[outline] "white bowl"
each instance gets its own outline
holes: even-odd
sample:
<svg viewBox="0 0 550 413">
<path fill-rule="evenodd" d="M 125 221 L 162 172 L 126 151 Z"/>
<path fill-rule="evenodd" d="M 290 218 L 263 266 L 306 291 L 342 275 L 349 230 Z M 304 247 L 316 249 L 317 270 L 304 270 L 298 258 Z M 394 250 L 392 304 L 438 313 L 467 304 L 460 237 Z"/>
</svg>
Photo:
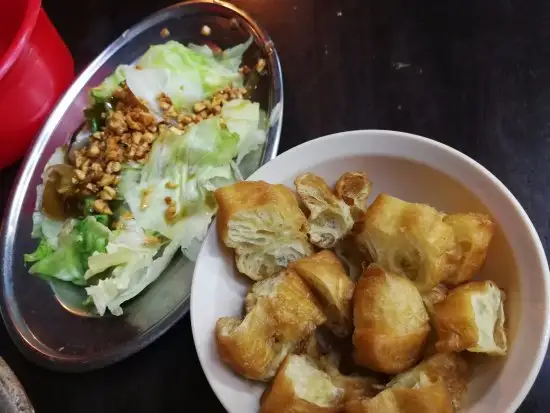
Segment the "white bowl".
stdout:
<svg viewBox="0 0 550 413">
<path fill-rule="evenodd" d="M 525 211 L 506 187 L 486 169 L 465 155 L 443 144 L 417 136 L 398 132 L 370 130 L 338 133 L 305 143 L 288 151 L 258 170 L 249 179 L 285 184 L 292 187 L 295 175 L 308 170 L 322 176 L 331 184 L 345 171 L 367 171 L 373 183 L 372 201 L 378 192 L 386 192 L 408 201 L 427 203 L 446 212 L 487 212 L 499 223 L 480 277 L 493 280 L 508 293 L 506 309 L 510 345 L 508 357 L 504 358 L 483 358 L 483 362 L 476 367 L 463 411 L 473 413 L 497 412 L 502 413 L 515 412 L 531 387 L 539 371 L 546 352 L 549 334 L 549 273 L 547 260 L 539 238 Z M 191 298 L 191 319 L 196 349 L 205 374 L 213 390 L 229 413 L 250 413 L 259 411 L 259 398 L 266 385 L 243 379 L 236 375 L 219 359 L 215 344 L 214 329 L 217 319 L 223 316 L 242 314 L 243 298 L 250 284 L 244 277 L 236 273 L 232 256 L 219 243 L 216 229 L 213 225 L 204 243 L 195 268 Z"/>
</svg>

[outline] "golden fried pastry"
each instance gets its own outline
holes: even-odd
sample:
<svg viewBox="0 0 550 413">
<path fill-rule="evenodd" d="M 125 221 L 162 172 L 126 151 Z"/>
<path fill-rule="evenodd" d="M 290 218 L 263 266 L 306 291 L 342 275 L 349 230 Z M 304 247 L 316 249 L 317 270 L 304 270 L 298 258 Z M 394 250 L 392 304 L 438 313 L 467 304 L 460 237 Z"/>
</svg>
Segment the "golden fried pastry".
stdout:
<svg viewBox="0 0 550 413">
<path fill-rule="evenodd" d="M 438 335 L 438 341 L 435 347 L 441 352 L 459 352 L 465 350 L 493 355 L 505 355 L 507 351 L 507 339 L 504 327 L 505 317 L 503 308 L 504 294 L 493 281 L 474 281 L 460 286 L 451 291 L 446 299 L 434 305 L 433 323 Z"/>
<path fill-rule="evenodd" d="M 285 267 L 288 263 L 314 252 L 307 240 L 307 219 L 301 210 L 295 197 L 291 190 L 283 185 L 276 185 L 261 181 L 246 181 L 233 184 L 216 190 L 215 197 L 218 204 L 217 223 L 219 235 L 227 247 L 235 248 L 237 268 L 241 272 L 254 280 L 263 279 L 276 273 Z"/>
<path fill-rule="evenodd" d="M 345 337 L 351 333 L 351 301 L 353 294 L 354 284 L 348 277 L 342 264 L 336 255 L 331 250 L 322 250 L 322 251 L 294 262 L 291 266 L 316 294 L 320 302 L 327 319 L 327 327 L 336 335 L 340 337 Z"/>
<path fill-rule="evenodd" d="M 271 386 L 266 390 L 261 399 L 260 413 L 336 413 L 340 411 L 344 393 L 343 389 L 333 384 L 329 375 L 321 370 L 311 359 L 303 355 L 289 355 L 280 368 Z"/>
<path fill-rule="evenodd" d="M 299 347 L 296 349 L 296 353 L 306 355 L 317 362 L 317 361 L 321 360 L 324 354 L 322 346 L 319 341 L 316 333 L 320 330 L 315 330 L 310 336 L 300 343 Z"/>
<path fill-rule="evenodd" d="M 309 235 L 311 243 L 321 248 L 331 248 L 352 229 L 354 222 L 349 206 L 343 200 L 338 198 L 332 193 L 324 180 L 320 177 L 312 173 L 304 173 L 295 179 L 296 190 L 299 197 L 310 212 L 308 220 L 309 224 Z"/>
<path fill-rule="evenodd" d="M 422 348 L 430 330 L 429 318 L 420 295 L 412 282 L 406 278 L 387 272 L 378 265 L 371 264 L 365 271 L 357 284 L 354 295 L 353 310 L 355 330 L 353 336 L 354 358 L 357 363 L 376 371 L 391 374 L 397 374 L 409 368 L 417 362 L 422 352 Z"/>
<path fill-rule="evenodd" d="M 350 279 L 354 282 L 358 280 L 362 273 L 363 269 L 363 263 L 369 263 L 373 261 L 367 256 L 369 252 L 361 251 L 356 241 L 356 237 L 350 234 L 338 242 L 334 249 L 334 251 L 337 256 L 345 266 Z"/>
<path fill-rule="evenodd" d="M 264 245 L 270 242 L 273 236 L 282 237 L 286 234 L 291 235 L 307 227 L 307 219 L 300 209 L 296 199 L 291 190 L 284 185 L 272 184 L 262 181 L 243 181 L 215 190 L 215 196 L 219 208 L 217 214 L 219 236 L 229 248 L 237 248 L 243 244 Z"/>
<path fill-rule="evenodd" d="M 441 381 L 431 382 L 425 378 L 421 386 L 413 388 L 391 388 L 383 391 L 371 399 L 350 401 L 346 405 L 346 413 L 453 413 L 453 409 L 450 398 L 444 384 Z"/>
<path fill-rule="evenodd" d="M 345 172 L 338 180 L 335 187 L 335 191 L 336 195 L 349 205 L 354 221 L 358 221 L 362 219 L 367 208 L 367 199 L 370 193 L 372 187 L 372 183 L 368 178 L 367 174 L 360 172 Z"/>
<path fill-rule="evenodd" d="M 460 258 L 456 265 L 456 269 L 451 275 L 446 278 L 445 282 L 452 285 L 457 285 L 470 280 L 479 271 L 485 260 L 491 239 L 493 235 L 495 225 L 488 215 L 477 213 L 473 213 L 465 214 L 461 213 L 444 216 L 443 221 L 452 227 Z"/>
<path fill-rule="evenodd" d="M 428 205 L 409 203 L 385 194 L 380 194 L 366 212 L 362 231 L 357 237 L 358 244 L 369 252 L 373 260 L 391 272 L 408 277 L 422 293 L 426 293 L 438 284 L 446 279 L 455 268 L 454 264 L 457 259 L 456 243 L 452 227 L 443 221 L 444 215 Z"/>
<path fill-rule="evenodd" d="M 245 246 L 237 248 L 235 254 L 235 258 L 237 269 L 242 273 L 254 280 L 261 280 L 279 272 L 289 264 L 301 258 L 313 254 L 314 250 L 305 233 L 296 233 L 294 237 L 287 239 L 275 240 L 272 244 L 268 244 L 263 246 Z"/>
<path fill-rule="evenodd" d="M 235 372 L 249 379 L 266 381 L 274 376 L 278 367 L 286 356 L 292 349 L 290 344 L 277 343 L 274 338 L 276 334 L 276 324 L 272 322 L 263 306 L 257 306 L 248 313 L 243 321 L 235 317 L 223 317 L 218 320 L 216 326 L 216 337 L 218 352 L 222 360 L 230 365 Z"/>
<path fill-rule="evenodd" d="M 315 362 L 319 368 L 328 374 L 334 384 L 344 390 L 343 402 L 360 398 L 371 397 L 375 395 L 384 387 L 378 379 L 371 376 L 345 375 L 341 374 L 339 368 L 341 356 L 339 352 L 332 350 L 325 337 L 318 328 L 311 336 L 302 343 L 295 353 L 305 355 Z"/>
<path fill-rule="evenodd" d="M 448 288 L 444 284 L 439 284 L 427 293 L 422 295 L 423 300 L 426 308 L 429 314 L 433 314 L 433 305 L 439 302 L 444 300 L 447 296 L 449 292 Z"/>
<path fill-rule="evenodd" d="M 255 283 L 245 299 L 245 307 L 248 311 L 257 306 L 262 306 L 275 326 L 277 339 L 285 342 L 290 341 L 296 344 L 308 337 L 317 327 L 325 322 L 326 318 L 320 308 L 316 299 L 303 280 L 292 270 L 287 269 L 275 276 Z"/>
<path fill-rule="evenodd" d="M 332 353 L 328 355 L 321 357 L 319 364 L 324 371 L 329 375 L 333 383 L 344 390 L 343 402 L 369 397 L 373 397 L 380 392 L 379 388 L 383 388 L 381 383 L 377 378 L 370 376 L 346 375 L 341 374 L 338 368 L 338 357 Z"/>
<path fill-rule="evenodd" d="M 286 270 L 277 275 L 254 284 L 245 299 L 246 316 L 243 321 L 235 317 L 224 317 L 218 320 L 216 327 L 216 334 L 218 349 L 221 359 L 230 365 L 234 371 L 250 379 L 259 380 L 268 380 L 273 376 L 286 355 L 293 350 L 321 324 L 327 321 L 313 295 L 304 282 L 294 271 Z"/>
<path fill-rule="evenodd" d="M 407 372 L 402 373 L 395 377 L 388 383 L 387 387 L 392 388 L 414 388 L 418 386 L 423 376 L 426 376 L 430 381 L 434 382 L 441 378 L 448 392 L 455 410 L 459 410 L 462 398 L 466 391 L 470 374 L 470 370 L 468 364 L 459 354 L 453 353 L 440 353 L 432 356 Z"/>
</svg>

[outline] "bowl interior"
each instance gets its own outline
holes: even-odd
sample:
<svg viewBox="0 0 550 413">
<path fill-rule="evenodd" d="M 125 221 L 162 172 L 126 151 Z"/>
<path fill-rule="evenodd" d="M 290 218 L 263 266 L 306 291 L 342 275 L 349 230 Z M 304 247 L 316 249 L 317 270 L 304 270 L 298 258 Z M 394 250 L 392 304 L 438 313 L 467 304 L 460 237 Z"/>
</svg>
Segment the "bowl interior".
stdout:
<svg viewBox="0 0 550 413">
<path fill-rule="evenodd" d="M 449 148 L 426 139 L 404 134 L 373 131 L 338 134 L 305 144 L 279 157 L 256 172 L 251 179 L 285 184 L 292 187 L 294 177 L 301 172 L 310 171 L 322 176 L 332 185 L 344 171 L 367 171 L 374 185 L 370 201 L 380 192 L 385 192 L 408 201 L 426 203 L 446 212 L 487 212 L 499 224 L 479 279 L 492 279 L 507 293 L 506 311 L 509 334 L 509 355 L 505 358 L 474 357 L 474 377 L 470 384 L 464 410 L 474 413 L 490 411 L 511 412 L 517 408 L 534 380 L 545 352 L 547 337 L 547 283 L 548 269 L 540 242 L 523 210 L 507 190 L 491 175 L 472 160 Z M 219 360 L 215 346 L 213 331 L 217 318 L 224 316 L 242 314 L 242 300 L 249 286 L 249 282 L 235 272 L 231 253 L 220 246 L 214 227 L 204 245 L 195 270 L 191 303 L 191 314 L 196 346 L 202 365 L 213 389 L 229 412 L 256 412 L 264 386 L 239 378 Z"/>
</svg>

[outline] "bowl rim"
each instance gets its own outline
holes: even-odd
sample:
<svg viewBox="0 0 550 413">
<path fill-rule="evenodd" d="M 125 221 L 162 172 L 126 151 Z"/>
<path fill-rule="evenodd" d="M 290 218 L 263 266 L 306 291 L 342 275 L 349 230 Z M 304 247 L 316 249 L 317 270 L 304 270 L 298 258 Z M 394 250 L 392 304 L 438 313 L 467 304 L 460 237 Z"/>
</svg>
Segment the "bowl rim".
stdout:
<svg viewBox="0 0 550 413">
<path fill-rule="evenodd" d="M 264 165 L 251 175 L 247 180 L 255 180 L 271 162 L 281 162 L 299 152 L 309 149 L 309 153 L 314 153 L 313 147 L 344 138 L 361 137 L 365 139 L 374 138 L 374 136 L 386 136 L 412 142 L 418 145 L 425 145 L 449 154 L 478 173 L 487 177 L 499 192 L 503 194 L 517 213 L 522 223 L 528 231 L 529 235 L 535 247 L 538 263 L 544 272 L 541 276 L 544 289 L 544 296 L 543 310 L 544 314 L 550 315 L 550 272 L 545 251 L 539 236 L 527 213 L 513 194 L 498 178 L 482 165 L 467 155 L 450 146 L 426 137 L 400 131 L 372 129 L 345 131 L 322 136 L 300 144 L 279 155 L 272 161 Z M 512 412 L 517 410 L 531 389 L 541 369 L 549 343 L 550 333 L 550 317 L 546 316 L 544 322 L 542 334 L 537 346 L 528 375 L 524 379 L 520 389 L 510 401 L 507 411 Z M 204 355 L 197 346 L 196 333 L 197 324 L 193 309 L 195 303 L 198 299 L 192 284 L 190 306 L 191 324 L 195 347 L 202 368 L 211 388 L 220 402 L 226 410 L 230 411 L 218 393 L 218 389 L 213 386 L 210 374 L 204 367 Z M 208 241 L 205 239 L 196 262 L 193 280 L 195 276 Z M 215 221 L 206 237 L 212 236 L 212 228 L 216 227 Z M 416 160 L 412 156 L 410 160 Z"/>
</svg>

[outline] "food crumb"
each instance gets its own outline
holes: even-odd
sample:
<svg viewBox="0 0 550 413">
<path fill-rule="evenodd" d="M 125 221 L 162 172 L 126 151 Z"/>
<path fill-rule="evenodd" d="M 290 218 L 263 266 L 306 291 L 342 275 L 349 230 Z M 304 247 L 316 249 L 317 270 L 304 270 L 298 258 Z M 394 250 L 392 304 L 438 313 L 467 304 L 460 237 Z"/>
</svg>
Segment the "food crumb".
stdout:
<svg viewBox="0 0 550 413">
<path fill-rule="evenodd" d="M 209 36 L 211 33 L 211 28 L 209 26 L 205 25 L 203 25 L 201 29 L 200 33 L 205 36 Z"/>
<path fill-rule="evenodd" d="M 165 38 L 169 36 L 170 34 L 169 30 L 165 27 L 166 28 L 161 29 L 160 33 L 161 37 Z"/>
<path fill-rule="evenodd" d="M 408 68 L 410 65 L 411 67 L 410 63 L 397 62 L 393 64 L 393 65 L 396 70 L 399 70 L 404 68 Z"/>
<path fill-rule="evenodd" d="M 235 18 L 231 18 L 230 23 L 230 28 L 234 30 L 238 29 L 239 27 L 239 21 Z"/>
<path fill-rule="evenodd" d="M 341 17 L 343 15 L 342 11 L 338 11 L 337 14 L 338 17 Z"/>
<path fill-rule="evenodd" d="M 155 236 L 146 236 L 144 240 L 144 245 L 147 246 L 153 246 L 158 244 L 162 241 L 157 237 Z"/>
<path fill-rule="evenodd" d="M 264 70 L 266 65 L 266 61 L 262 58 L 261 58 L 259 59 L 258 60 L 255 69 L 257 73 L 261 74 Z"/>
</svg>

